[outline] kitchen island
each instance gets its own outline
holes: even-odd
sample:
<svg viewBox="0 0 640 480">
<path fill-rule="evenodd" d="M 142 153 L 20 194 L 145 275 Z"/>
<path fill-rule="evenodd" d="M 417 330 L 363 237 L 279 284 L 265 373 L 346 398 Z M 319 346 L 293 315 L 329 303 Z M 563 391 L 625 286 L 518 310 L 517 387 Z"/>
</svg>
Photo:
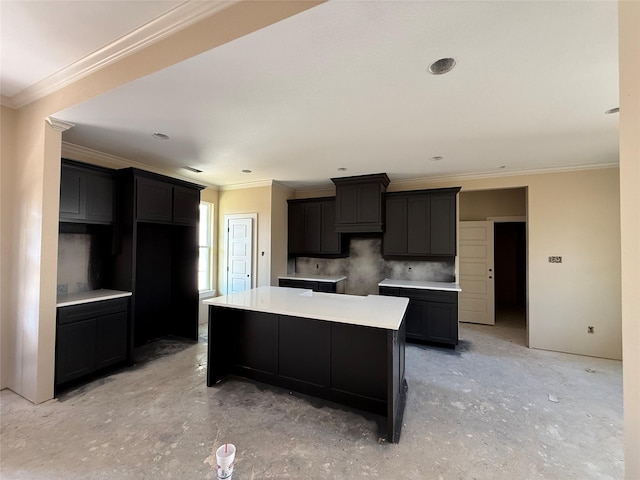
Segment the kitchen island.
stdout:
<svg viewBox="0 0 640 480">
<path fill-rule="evenodd" d="M 274 287 L 260 287 L 255 289 L 203 301 L 209 305 L 209 331 L 207 385 L 212 387 L 230 373 L 382 415 L 386 420 L 386 435 L 389 442 L 398 442 L 401 430 L 407 387 L 404 377 L 405 367 L 405 315 L 408 299 L 373 295 L 362 296 L 322 293 L 302 289 Z"/>
</svg>

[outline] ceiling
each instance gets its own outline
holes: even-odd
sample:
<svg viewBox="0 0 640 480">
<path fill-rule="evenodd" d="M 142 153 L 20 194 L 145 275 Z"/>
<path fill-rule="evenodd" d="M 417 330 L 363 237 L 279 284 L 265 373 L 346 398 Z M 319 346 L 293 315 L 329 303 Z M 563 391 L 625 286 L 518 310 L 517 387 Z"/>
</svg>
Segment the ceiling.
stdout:
<svg viewBox="0 0 640 480">
<path fill-rule="evenodd" d="M 195 182 L 223 186 L 275 180 L 297 189 L 330 186 L 330 177 L 386 172 L 392 180 L 463 175 L 496 175 L 618 164 L 618 115 L 605 115 L 605 110 L 618 106 L 617 1 L 533 2 L 462 1 L 330 1 L 54 115 L 76 125 L 62 134 L 64 141 L 194 180 Z M 42 78 L 177 6 L 180 2 L 2 2 L 2 90 L 4 96 L 16 95 Z M 38 8 L 10 8 L 9 17 L 22 15 L 21 22 L 47 22 L 49 32 L 39 31 L 36 23 L 25 29 L 12 28 L 10 55 L 5 57 L 6 4 L 38 3 Z M 442 57 L 453 57 L 458 64 L 450 73 L 437 76 L 428 73 L 429 64 Z M 170 137 L 167 141 L 151 137 L 157 131 Z M 190 166 L 203 172 L 194 174 L 181 167 Z M 16 52 L 28 52 L 17 62 Z M 71 25 L 85 26 L 80 34 Z"/>
</svg>

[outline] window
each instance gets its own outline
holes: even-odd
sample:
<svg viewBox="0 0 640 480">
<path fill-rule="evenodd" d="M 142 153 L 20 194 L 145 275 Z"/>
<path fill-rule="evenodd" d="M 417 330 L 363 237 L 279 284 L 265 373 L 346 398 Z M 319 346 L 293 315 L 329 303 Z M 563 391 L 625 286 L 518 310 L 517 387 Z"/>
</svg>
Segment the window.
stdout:
<svg viewBox="0 0 640 480">
<path fill-rule="evenodd" d="M 198 273 L 198 288 L 200 292 L 212 290 L 212 255 L 213 247 L 212 243 L 213 235 L 213 204 L 206 202 L 200 202 L 199 233 L 199 250 Z"/>
</svg>

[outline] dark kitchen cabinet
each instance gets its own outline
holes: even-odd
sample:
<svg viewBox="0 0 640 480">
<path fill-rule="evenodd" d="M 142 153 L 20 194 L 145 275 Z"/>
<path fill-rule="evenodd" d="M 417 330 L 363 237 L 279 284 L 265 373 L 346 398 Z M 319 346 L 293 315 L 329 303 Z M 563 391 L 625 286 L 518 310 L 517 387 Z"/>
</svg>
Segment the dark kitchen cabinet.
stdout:
<svg viewBox="0 0 640 480">
<path fill-rule="evenodd" d="M 114 183 L 112 170 L 63 159 L 61 166 L 60 193 L 59 220 L 65 222 L 82 223 L 109 224 L 113 223 L 114 199 Z"/>
<path fill-rule="evenodd" d="M 339 256 L 344 254 L 345 244 L 341 234 L 335 232 L 335 199 L 332 197 L 294 200 L 288 200 L 288 249 L 289 255 L 322 256 Z"/>
<path fill-rule="evenodd" d="M 136 220 L 143 221 L 192 225 L 197 225 L 199 216 L 200 189 L 176 185 L 165 180 L 160 180 L 143 176 L 136 176 Z"/>
<path fill-rule="evenodd" d="M 406 326 L 406 337 L 408 341 L 427 342 L 455 346 L 458 342 L 458 297 L 457 292 L 432 290 L 412 288 L 388 287 L 379 287 L 379 295 L 396 296 L 409 298 L 409 305 L 407 309 Z"/>
<path fill-rule="evenodd" d="M 119 249 L 115 257 L 114 288 L 133 292 L 131 311 L 131 349 L 163 336 L 174 335 L 196 341 L 198 337 L 198 289 L 197 280 L 198 258 L 198 223 L 201 186 L 137 169 L 129 168 L 116 171 L 119 196 L 119 216 L 118 237 Z"/>
<path fill-rule="evenodd" d="M 55 382 L 57 386 L 100 370 L 104 368 L 126 362 L 129 356 L 128 347 L 128 339 L 129 299 L 125 297 L 57 308 Z"/>
<path fill-rule="evenodd" d="M 288 279 L 280 278 L 279 281 L 279 286 L 282 287 L 299 288 L 310 289 L 317 292 L 332 293 L 337 293 L 337 282 L 317 281 L 310 280 L 292 279 Z"/>
<path fill-rule="evenodd" d="M 441 189 L 391 193 L 386 194 L 386 208 L 387 226 L 383 239 L 383 256 L 389 256 L 427 257 L 432 256 L 456 256 L 456 198 L 459 188 Z"/>
<path fill-rule="evenodd" d="M 336 232 L 350 233 L 383 232 L 385 227 L 384 194 L 389 183 L 389 178 L 385 173 L 339 178 L 331 178 L 336 187 L 336 209 L 335 228 Z"/>
</svg>

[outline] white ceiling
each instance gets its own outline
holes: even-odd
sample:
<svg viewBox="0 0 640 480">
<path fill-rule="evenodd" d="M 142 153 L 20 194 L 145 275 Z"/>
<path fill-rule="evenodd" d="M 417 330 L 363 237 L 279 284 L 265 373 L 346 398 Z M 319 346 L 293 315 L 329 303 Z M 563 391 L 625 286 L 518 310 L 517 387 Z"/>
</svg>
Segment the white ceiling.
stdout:
<svg viewBox="0 0 640 480">
<path fill-rule="evenodd" d="M 54 115 L 77 125 L 63 134 L 63 140 L 208 184 L 229 185 L 274 179 L 296 188 L 330 185 L 329 177 L 387 172 L 392 181 L 406 178 L 484 174 L 616 164 L 618 160 L 618 115 L 604 115 L 604 111 L 618 105 L 617 9 L 616 1 L 541 2 L 331 1 Z M 179 2 L 112 2 L 113 12 L 82 20 L 92 25 L 82 35 L 85 51 L 76 50 L 77 38 L 68 25 L 55 30 L 63 47 L 54 69 L 106 41 L 111 31 L 113 38 Z M 430 63 L 447 55 L 455 58 L 458 66 L 449 74 L 434 77 L 426 72 Z M 66 22 L 82 11 L 76 2 L 53 2 L 68 15 L 55 21 Z M 48 48 L 34 46 L 26 62 L 32 65 Z M 8 78 L 11 89 L 21 89 L 42 73 L 22 81 Z M 156 140 L 150 135 L 155 132 L 167 133 L 171 140 Z M 204 171 L 195 175 L 181 169 L 185 164 Z M 436 155 L 445 157 L 439 162 L 429 160 Z M 27 45 L 30 35 L 18 40 Z M 3 94 L 5 77 L 3 54 Z"/>
</svg>

